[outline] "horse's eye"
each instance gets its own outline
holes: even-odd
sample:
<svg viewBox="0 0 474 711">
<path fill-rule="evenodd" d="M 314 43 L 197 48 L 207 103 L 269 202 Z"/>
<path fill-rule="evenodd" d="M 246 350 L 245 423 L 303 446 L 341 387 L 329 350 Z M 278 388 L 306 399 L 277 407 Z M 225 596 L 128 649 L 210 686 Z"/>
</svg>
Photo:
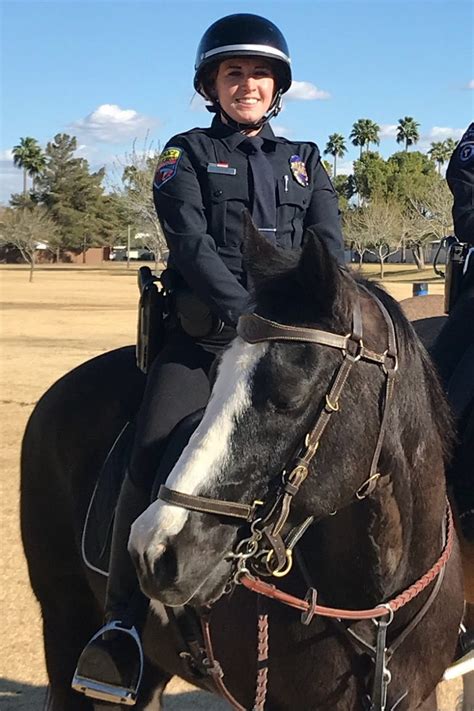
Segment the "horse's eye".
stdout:
<svg viewBox="0 0 474 711">
<path fill-rule="evenodd" d="M 275 381 L 269 393 L 270 399 L 272 404 L 277 411 L 284 412 L 289 412 L 297 410 L 305 406 L 307 398 L 307 391 L 303 384 L 295 379 L 286 378 L 283 380 Z"/>
</svg>

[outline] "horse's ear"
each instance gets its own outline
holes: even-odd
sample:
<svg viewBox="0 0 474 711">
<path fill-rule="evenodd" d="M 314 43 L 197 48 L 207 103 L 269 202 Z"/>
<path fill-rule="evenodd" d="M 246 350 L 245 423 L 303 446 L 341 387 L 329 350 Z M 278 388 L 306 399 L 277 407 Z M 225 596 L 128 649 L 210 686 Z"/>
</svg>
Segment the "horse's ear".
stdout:
<svg viewBox="0 0 474 711">
<path fill-rule="evenodd" d="M 247 209 L 242 213 L 243 231 L 243 250 L 244 262 L 246 270 L 250 275 L 256 285 L 264 276 L 268 275 L 271 265 L 277 266 L 280 261 L 280 255 L 278 250 L 269 240 L 262 236 L 254 224 Z"/>
<path fill-rule="evenodd" d="M 338 295 L 341 281 L 341 277 L 338 265 L 335 259 L 329 252 L 327 247 L 314 228 L 310 228 L 305 234 L 303 247 L 298 267 L 299 280 L 311 300 L 317 302 L 319 307 L 322 311 L 331 313 Z"/>
</svg>

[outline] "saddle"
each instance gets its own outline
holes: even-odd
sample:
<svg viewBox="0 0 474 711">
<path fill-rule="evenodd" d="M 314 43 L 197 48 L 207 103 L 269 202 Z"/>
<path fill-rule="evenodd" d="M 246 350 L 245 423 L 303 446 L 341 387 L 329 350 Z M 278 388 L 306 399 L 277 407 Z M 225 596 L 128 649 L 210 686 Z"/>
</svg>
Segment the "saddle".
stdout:
<svg viewBox="0 0 474 711">
<path fill-rule="evenodd" d="M 132 448 L 135 431 L 135 426 L 133 422 L 127 422 L 118 435 L 107 455 L 102 467 L 90 500 L 83 528 L 81 544 L 81 550 L 83 561 L 89 569 L 104 576 L 108 576 L 113 528 L 116 506 Z"/>
<path fill-rule="evenodd" d="M 84 563 L 90 570 L 108 577 L 114 517 L 118 498 L 129 460 L 135 433 L 135 422 L 127 422 L 117 437 L 106 457 L 92 494 L 83 528 L 81 550 Z M 173 430 L 158 468 L 157 475 L 151 491 L 150 501 L 155 501 L 160 484 L 164 483 L 203 416 L 204 409 L 200 409 L 183 419 Z"/>
</svg>

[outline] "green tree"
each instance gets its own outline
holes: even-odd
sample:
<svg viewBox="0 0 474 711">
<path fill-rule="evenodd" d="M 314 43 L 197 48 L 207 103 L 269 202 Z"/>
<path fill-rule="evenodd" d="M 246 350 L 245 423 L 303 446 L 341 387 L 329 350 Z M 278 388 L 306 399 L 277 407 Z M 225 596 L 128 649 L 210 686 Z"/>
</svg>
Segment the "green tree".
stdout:
<svg viewBox="0 0 474 711">
<path fill-rule="evenodd" d="M 418 142 L 419 138 L 419 123 L 415 121 L 413 117 L 406 116 L 402 119 L 400 119 L 397 128 L 397 138 L 396 136 L 397 143 L 405 143 L 405 151 L 408 151 L 408 147 Z"/>
<path fill-rule="evenodd" d="M 333 156 L 333 178 L 337 178 L 337 158 L 343 158 L 347 150 L 344 137 L 340 134 L 334 133 L 330 135 L 323 154 L 328 154 Z"/>
<path fill-rule="evenodd" d="M 360 157 L 362 157 L 362 150 L 364 146 L 367 146 L 367 151 L 369 151 L 370 145 L 372 143 L 379 145 L 379 136 L 380 128 L 378 124 L 369 119 L 360 119 L 354 123 L 351 133 L 349 137 L 351 140 L 353 145 L 360 147 Z"/>
<path fill-rule="evenodd" d="M 321 160 L 323 161 L 321 161 L 325 170 L 330 177 L 333 177 L 333 167 L 329 161 L 324 159 Z"/>
<path fill-rule="evenodd" d="M 406 206 L 410 200 L 415 199 L 425 194 L 431 189 L 438 179 L 433 161 L 429 159 L 427 155 L 417 151 L 410 152 L 400 151 L 389 157 L 387 161 L 388 172 L 387 179 L 387 191 L 386 196 L 391 196 L 399 202 L 402 206 Z"/>
<path fill-rule="evenodd" d="M 23 195 L 26 196 L 27 192 L 27 176 L 33 177 L 33 187 L 35 179 L 41 172 L 44 168 L 45 164 L 45 157 L 36 139 L 30 137 L 20 138 L 20 143 L 13 148 L 13 161 L 15 165 L 23 170 Z"/>
<path fill-rule="evenodd" d="M 388 196 L 388 181 L 390 168 L 386 161 L 376 152 L 367 152 L 360 159 L 354 162 L 354 181 L 357 193 L 365 200 L 369 200 L 376 195 L 381 196 Z"/>
<path fill-rule="evenodd" d="M 353 175 L 338 175 L 332 182 L 338 196 L 339 207 L 343 213 L 349 208 L 349 202 L 353 195 L 357 192 Z"/>
<path fill-rule="evenodd" d="M 29 273 L 29 281 L 33 281 L 33 276 L 39 242 L 48 244 L 56 237 L 58 229 L 54 222 L 48 216 L 45 209 L 38 206 L 29 209 L 16 210 L 11 208 L 4 209 L 0 217 L 0 244 L 10 244 L 15 246 L 20 252 L 24 260 L 30 266 Z"/>
<path fill-rule="evenodd" d="M 104 240 L 104 190 L 102 184 L 104 176 L 104 168 L 91 174 L 87 160 L 73 156 L 78 144 L 76 138 L 65 134 L 58 134 L 47 145 L 45 153 L 46 159 L 46 166 L 38 181 L 38 199 L 45 206 L 59 228 L 61 239 L 57 246 L 57 258 L 59 259 L 61 250 L 68 249 L 83 251 L 89 246 L 102 244 Z"/>
</svg>

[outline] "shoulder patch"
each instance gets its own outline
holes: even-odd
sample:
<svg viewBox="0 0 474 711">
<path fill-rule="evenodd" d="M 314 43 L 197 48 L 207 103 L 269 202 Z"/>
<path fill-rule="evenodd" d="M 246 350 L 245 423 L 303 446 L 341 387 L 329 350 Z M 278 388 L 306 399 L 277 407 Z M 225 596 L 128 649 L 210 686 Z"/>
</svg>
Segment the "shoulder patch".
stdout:
<svg viewBox="0 0 474 711">
<path fill-rule="evenodd" d="M 459 157 L 462 162 L 467 162 L 474 158 L 474 142 L 466 142 L 459 145 Z"/>
<path fill-rule="evenodd" d="M 156 170 L 153 184 L 156 189 L 160 188 L 167 182 L 173 178 L 176 174 L 178 165 L 180 158 L 183 153 L 183 149 L 176 147 L 168 147 L 163 152 L 160 157 Z"/>
</svg>

